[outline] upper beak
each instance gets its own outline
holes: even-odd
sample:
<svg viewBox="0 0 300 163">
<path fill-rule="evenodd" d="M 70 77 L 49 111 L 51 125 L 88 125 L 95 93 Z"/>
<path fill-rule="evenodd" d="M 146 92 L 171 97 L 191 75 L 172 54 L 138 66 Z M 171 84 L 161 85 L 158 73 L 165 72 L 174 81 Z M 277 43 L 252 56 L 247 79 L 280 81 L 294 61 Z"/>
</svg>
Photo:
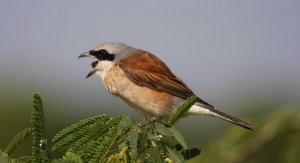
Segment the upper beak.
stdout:
<svg viewBox="0 0 300 163">
<path fill-rule="evenodd" d="M 86 53 L 83 53 L 77 57 L 79 58 L 88 57 L 92 57 L 92 54 L 91 56 L 89 52 L 84 52 Z"/>
</svg>

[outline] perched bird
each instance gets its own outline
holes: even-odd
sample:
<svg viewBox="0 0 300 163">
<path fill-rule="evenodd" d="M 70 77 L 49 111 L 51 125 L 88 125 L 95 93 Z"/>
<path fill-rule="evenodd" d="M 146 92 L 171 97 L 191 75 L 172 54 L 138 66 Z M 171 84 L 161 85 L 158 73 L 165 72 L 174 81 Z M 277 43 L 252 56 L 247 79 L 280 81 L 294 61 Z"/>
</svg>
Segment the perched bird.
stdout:
<svg viewBox="0 0 300 163">
<path fill-rule="evenodd" d="M 97 46 L 93 49 L 85 53 L 81 54 L 78 58 L 87 57 L 94 57 L 98 60 L 92 63 L 92 69 L 85 78 L 87 78 L 95 74 L 99 76 L 110 93 L 121 98 L 132 107 L 144 115 L 149 116 L 158 121 L 167 122 L 168 119 L 171 113 L 173 113 L 182 102 L 195 93 L 178 77 L 174 75 L 164 62 L 154 55 L 144 50 L 134 48 L 123 43 L 111 42 L 107 42 Z M 197 97 L 197 102 L 188 110 L 187 115 L 205 115 L 217 117 L 247 129 L 254 129 L 253 126 L 239 119 L 224 113 L 218 110 L 208 103 Z"/>
</svg>

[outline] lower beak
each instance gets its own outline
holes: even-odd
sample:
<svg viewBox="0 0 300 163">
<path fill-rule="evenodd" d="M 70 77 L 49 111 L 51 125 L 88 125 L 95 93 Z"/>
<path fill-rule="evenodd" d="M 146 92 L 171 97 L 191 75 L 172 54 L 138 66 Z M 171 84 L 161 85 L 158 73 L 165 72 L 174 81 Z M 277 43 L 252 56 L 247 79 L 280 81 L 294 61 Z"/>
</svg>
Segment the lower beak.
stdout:
<svg viewBox="0 0 300 163">
<path fill-rule="evenodd" d="M 88 78 L 97 72 L 99 70 L 97 68 L 93 68 L 87 75 L 86 78 Z"/>
</svg>

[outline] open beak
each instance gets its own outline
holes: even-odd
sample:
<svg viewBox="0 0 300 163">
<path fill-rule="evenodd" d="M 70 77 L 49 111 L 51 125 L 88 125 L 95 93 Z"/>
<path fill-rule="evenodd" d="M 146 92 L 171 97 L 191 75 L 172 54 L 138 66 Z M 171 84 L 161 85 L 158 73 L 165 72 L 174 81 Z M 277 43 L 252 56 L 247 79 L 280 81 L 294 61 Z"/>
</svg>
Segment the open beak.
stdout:
<svg viewBox="0 0 300 163">
<path fill-rule="evenodd" d="M 98 70 L 96 66 L 95 64 L 95 67 L 92 63 L 92 70 L 87 74 L 86 78 L 88 78 L 97 72 Z M 78 58 L 89 57 L 95 57 L 89 54 L 91 53 L 88 52 L 86 52 L 78 56 Z"/>
</svg>

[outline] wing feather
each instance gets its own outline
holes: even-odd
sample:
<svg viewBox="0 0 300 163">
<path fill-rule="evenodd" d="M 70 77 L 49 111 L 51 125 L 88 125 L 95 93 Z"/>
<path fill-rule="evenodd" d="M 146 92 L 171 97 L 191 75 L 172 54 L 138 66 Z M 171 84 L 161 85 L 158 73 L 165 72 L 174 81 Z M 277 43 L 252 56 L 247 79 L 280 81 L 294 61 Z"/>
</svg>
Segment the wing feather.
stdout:
<svg viewBox="0 0 300 163">
<path fill-rule="evenodd" d="M 154 90 L 158 91 L 162 91 L 183 99 L 186 99 L 194 94 L 190 88 L 179 78 L 174 75 L 166 65 L 166 64 L 154 55 L 145 51 L 141 51 L 121 60 L 118 65 L 129 79 L 138 85 L 147 87 Z M 209 109 L 213 109 L 213 106 L 199 98 L 197 98 L 197 102 L 201 103 L 204 106 Z"/>
</svg>

